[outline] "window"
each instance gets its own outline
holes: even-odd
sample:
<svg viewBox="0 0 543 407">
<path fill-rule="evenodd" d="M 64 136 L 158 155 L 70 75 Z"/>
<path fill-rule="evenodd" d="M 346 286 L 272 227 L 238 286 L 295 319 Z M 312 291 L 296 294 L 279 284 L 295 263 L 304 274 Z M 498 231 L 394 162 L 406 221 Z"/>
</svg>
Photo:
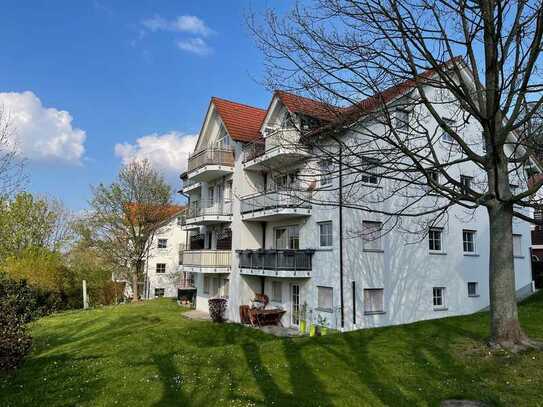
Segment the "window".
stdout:
<svg viewBox="0 0 543 407">
<path fill-rule="evenodd" d="M 476 253 L 476 244 L 475 239 L 476 235 L 476 231 L 470 230 L 463 230 L 463 252 L 465 253 L 469 253 L 473 254 Z"/>
<path fill-rule="evenodd" d="M 521 257 L 523 256 L 522 249 L 522 235 L 518 234 L 513 234 L 513 256 L 516 257 Z"/>
<path fill-rule="evenodd" d="M 433 290 L 433 305 L 434 309 L 442 309 L 446 308 L 445 297 L 445 288 L 443 287 L 434 287 Z"/>
<path fill-rule="evenodd" d="M 409 128 L 410 111 L 401 109 L 396 112 L 396 126 L 397 130 L 403 131 L 407 131 Z"/>
<path fill-rule="evenodd" d="M 442 130 L 441 140 L 448 143 L 454 143 L 455 141 L 450 134 L 443 129 Z M 454 120 L 445 118 L 441 118 L 445 123 L 445 124 L 454 130 L 456 124 Z"/>
<path fill-rule="evenodd" d="M 378 160 L 372 158 L 366 157 L 362 157 L 362 162 L 360 166 L 361 175 L 360 179 L 362 183 L 373 184 L 379 184 L 379 179 L 378 170 L 380 163 Z"/>
<path fill-rule="evenodd" d="M 155 298 L 162 297 L 164 297 L 165 293 L 165 289 L 163 288 L 155 288 L 154 293 Z"/>
<path fill-rule="evenodd" d="M 161 238 L 158 239 L 158 243 L 157 245 L 159 249 L 163 249 L 167 248 L 167 239 Z"/>
<path fill-rule="evenodd" d="M 430 252 L 443 252 L 442 232 L 442 228 L 431 228 L 429 231 L 428 235 L 429 247 Z"/>
<path fill-rule="evenodd" d="M 384 313 L 384 289 L 380 288 L 374 288 L 370 289 L 364 289 L 364 314 Z"/>
<path fill-rule="evenodd" d="M 473 177 L 462 175 L 460 176 L 461 190 L 462 194 L 466 195 L 469 194 L 470 188 L 471 190 L 471 185 Z"/>
<path fill-rule="evenodd" d="M 332 178 L 331 174 L 332 164 L 331 160 L 323 160 L 319 162 L 320 170 L 320 185 L 322 186 L 326 186 L 331 184 L 332 182 Z"/>
<path fill-rule="evenodd" d="M 282 302 L 282 283 L 279 281 L 272 281 L 272 293 L 271 300 L 275 302 Z"/>
<path fill-rule="evenodd" d="M 227 132 L 224 126 L 222 125 L 221 125 L 217 139 L 216 144 L 218 149 L 227 149 L 230 145 L 230 140 Z"/>
<path fill-rule="evenodd" d="M 332 312 L 333 308 L 333 288 L 329 287 L 317 286 L 318 296 L 318 309 L 324 311 Z"/>
<path fill-rule="evenodd" d="M 166 264 L 164 263 L 157 263 L 156 266 L 156 273 L 161 274 L 162 274 L 166 272 Z"/>
<path fill-rule="evenodd" d="M 290 249 L 295 250 L 299 249 L 299 225 L 291 225 L 293 226 L 284 227 L 275 229 L 275 249 Z"/>
<path fill-rule="evenodd" d="M 320 247 L 331 247 L 333 244 L 333 240 L 332 221 L 326 221 L 328 222 L 323 222 L 319 223 L 320 239 Z"/>
<path fill-rule="evenodd" d="M 214 187 L 209 187 L 208 190 L 208 207 L 213 206 L 214 202 Z"/>
<path fill-rule="evenodd" d="M 206 275 L 204 275 L 203 288 L 204 295 L 205 294 L 209 294 L 210 290 L 210 277 Z"/>
<path fill-rule="evenodd" d="M 468 292 L 468 296 L 471 297 L 477 297 L 479 296 L 478 291 L 478 283 L 476 282 L 468 282 L 467 284 Z"/>
<path fill-rule="evenodd" d="M 381 237 L 382 227 L 382 222 L 367 221 L 363 221 L 363 249 L 367 251 L 382 251 L 382 241 Z"/>
</svg>

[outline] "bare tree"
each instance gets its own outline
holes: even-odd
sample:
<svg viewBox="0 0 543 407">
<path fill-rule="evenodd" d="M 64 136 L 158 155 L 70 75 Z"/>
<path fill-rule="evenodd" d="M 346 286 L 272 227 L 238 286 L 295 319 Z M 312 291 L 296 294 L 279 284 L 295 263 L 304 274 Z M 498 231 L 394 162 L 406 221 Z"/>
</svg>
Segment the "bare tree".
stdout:
<svg viewBox="0 0 543 407">
<path fill-rule="evenodd" d="M 91 210 L 92 239 L 103 255 L 109 261 L 118 265 L 119 269 L 123 271 L 124 277 L 132 283 L 133 300 L 138 301 L 138 283 L 142 277 L 145 258 L 154 233 L 163 221 L 172 215 L 171 197 L 172 193 L 170 187 L 159 173 L 153 169 L 147 160 L 134 161 L 122 167 L 116 181 L 109 185 L 101 184 L 93 188 L 93 197 L 90 202 Z"/>
<path fill-rule="evenodd" d="M 0 107 L 0 198 L 10 196 L 15 192 L 19 190 L 26 180 L 23 170 L 24 165 L 24 161 L 17 149 L 16 136 L 15 130 L 12 125 L 9 114 L 3 107 Z"/>
<path fill-rule="evenodd" d="M 402 227 L 413 232 L 428 231 L 430 226 L 443 223 L 453 207 L 463 208 L 468 218 L 479 206 L 487 209 L 490 225 L 490 274 L 491 345 L 515 349 L 538 345 L 526 337 L 519 324 L 516 301 L 513 262 L 513 218 L 534 223 L 533 210 L 541 207 L 538 194 L 543 178 L 533 176 L 540 168 L 532 158 L 539 149 L 541 122 L 533 119 L 541 113 L 543 82 L 540 66 L 543 29 L 543 5 L 541 1 L 391 0 L 316 0 L 312 6 L 297 6 L 282 18 L 270 11 L 261 19 L 249 16 L 249 25 L 266 58 L 267 86 L 289 90 L 321 102 L 318 109 L 308 104 L 292 121 L 299 126 L 301 146 L 308 152 L 312 170 L 298 173 L 303 189 L 314 188 L 311 180 L 318 176 L 336 177 L 343 182 L 320 188 L 330 194 L 314 193 L 311 200 L 320 205 L 337 205 L 379 213 L 387 219 L 388 228 Z M 368 180 L 377 175 L 380 181 L 374 188 L 367 188 Z M 329 199 L 335 191 L 339 199 Z"/>
</svg>

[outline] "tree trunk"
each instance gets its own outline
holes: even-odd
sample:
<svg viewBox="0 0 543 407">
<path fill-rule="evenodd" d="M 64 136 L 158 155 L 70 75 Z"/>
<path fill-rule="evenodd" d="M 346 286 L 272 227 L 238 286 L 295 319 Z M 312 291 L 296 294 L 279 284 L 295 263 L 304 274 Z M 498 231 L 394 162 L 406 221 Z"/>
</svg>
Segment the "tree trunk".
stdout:
<svg viewBox="0 0 543 407">
<path fill-rule="evenodd" d="M 513 209 L 511 204 L 505 204 L 496 200 L 488 209 L 490 228 L 490 250 L 489 273 L 490 301 L 491 327 L 491 344 L 511 349 L 519 345 L 526 344 L 527 340 L 520 326 L 517 307 L 513 253 L 513 240 L 512 229 Z"/>
<path fill-rule="evenodd" d="M 132 275 L 132 285 L 133 297 L 132 302 L 137 302 L 139 301 L 138 290 L 138 274 L 136 270 L 135 270 Z"/>
</svg>

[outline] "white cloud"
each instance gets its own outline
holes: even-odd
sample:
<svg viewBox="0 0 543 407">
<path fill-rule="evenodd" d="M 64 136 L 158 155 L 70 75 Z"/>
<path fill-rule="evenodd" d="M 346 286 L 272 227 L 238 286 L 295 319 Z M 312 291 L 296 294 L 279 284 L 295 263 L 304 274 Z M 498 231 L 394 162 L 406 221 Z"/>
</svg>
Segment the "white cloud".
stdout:
<svg viewBox="0 0 543 407">
<path fill-rule="evenodd" d="M 187 15 L 178 16 L 176 19 L 170 20 L 165 19 L 157 15 L 150 19 L 144 20 L 142 23 L 146 28 L 152 31 L 167 31 L 188 33 L 205 37 L 214 32 L 206 24 L 203 20 L 195 16 Z"/>
<path fill-rule="evenodd" d="M 69 112 L 52 108 L 45 108 L 39 99 L 33 92 L 27 91 L 20 93 L 15 92 L 5 93 L 0 93 L 0 105 L 9 118 L 10 124 L 14 130 L 16 147 L 23 156 L 31 160 L 44 161 L 61 161 L 69 163 L 79 163 L 85 151 L 84 144 L 86 137 L 85 131 L 72 127 L 72 117 Z"/>
<path fill-rule="evenodd" d="M 144 136 L 137 139 L 134 144 L 127 143 L 117 144 L 114 146 L 115 155 L 121 158 L 123 165 L 135 160 L 140 160 L 147 159 L 155 169 L 163 173 L 166 178 L 171 181 L 177 180 L 180 173 L 186 170 L 188 157 L 193 150 L 197 140 L 197 135 L 191 135 L 173 131 L 160 135 L 156 133 Z"/>
<path fill-rule="evenodd" d="M 181 40 L 177 42 L 177 47 L 182 50 L 194 53 L 202 56 L 210 54 L 212 50 L 205 41 L 201 38 L 197 37 L 198 38 L 192 38 L 185 40 Z"/>
</svg>

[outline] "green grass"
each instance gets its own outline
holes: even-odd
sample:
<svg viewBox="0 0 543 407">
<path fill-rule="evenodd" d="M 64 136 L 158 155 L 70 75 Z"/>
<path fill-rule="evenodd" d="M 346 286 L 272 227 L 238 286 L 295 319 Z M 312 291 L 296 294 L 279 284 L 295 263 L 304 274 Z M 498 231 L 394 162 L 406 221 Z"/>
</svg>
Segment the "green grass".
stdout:
<svg viewBox="0 0 543 407">
<path fill-rule="evenodd" d="M 438 405 L 442 399 L 459 398 L 486 400 L 490 405 L 519 406 L 543 406 L 543 354 L 535 351 L 517 355 L 504 353 L 490 354 L 482 344 L 488 329 L 488 315 L 482 314 L 423 322 L 404 326 L 368 330 L 317 338 L 280 339 L 234 324 L 217 325 L 207 322 L 185 320 L 176 304 L 168 299 L 137 305 L 127 305 L 87 311 L 68 312 L 41 319 L 33 324 L 34 351 L 15 376 L 0 378 L 0 406 L 156 406 L 265 405 L 320 406 Z M 543 295 L 538 295 L 521 305 L 522 324 L 532 337 L 543 338 Z"/>
</svg>

